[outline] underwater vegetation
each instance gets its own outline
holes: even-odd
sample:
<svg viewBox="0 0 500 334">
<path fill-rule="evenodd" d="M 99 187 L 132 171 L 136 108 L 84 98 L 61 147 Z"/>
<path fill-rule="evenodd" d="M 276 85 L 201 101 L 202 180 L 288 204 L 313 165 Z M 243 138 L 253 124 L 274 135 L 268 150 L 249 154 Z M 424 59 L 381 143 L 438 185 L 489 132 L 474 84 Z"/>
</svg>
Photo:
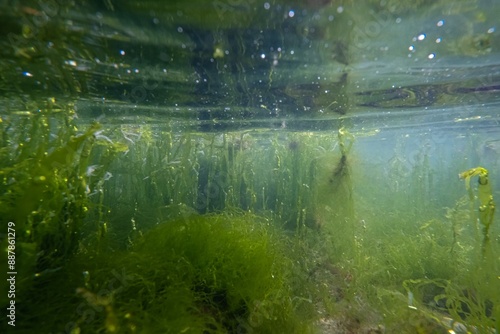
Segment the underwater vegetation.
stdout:
<svg viewBox="0 0 500 334">
<path fill-rule="evenodd" d="M 117 153 L 125 149 L 119 145 L 109 144 L 97 138 L 101 126 L 96 123 L 86 126 L 87 130 L 80 131 L 72 120 L 73 110 L 71 105 L 60 108 L 53 104 L 47 106 L 43 106 L 35 113 L 28 112 L 20 116 L 2 117 L 0 124 L 2 132 L 0 168 L 0 224 L 5 227 L 9 222 L 15 231 L 17 269 L 21 278 L 18 282 L 18 287 L 29 286 L 33 277 L 59 270 L 78 249 L 82 241 L 82 233 L 86 226 L 87 213 L 97 207 L 88 197 L 92 194 L 100 191 L 107 166 Z M 93 159 L 99 150 L 100 164 L 91 169 Z M 7 252 L 7 238 L 1 238 L 0 243 L 3 252 Z M 1 264 L 7 266 L 7 256 L 2 256 Z M 4 303 L 6 295 L 2 294 L 0 301 Z M 2 280 L 1 287 L 5 287 L 5 280 Z M 102 220 L 92 223 L 103 224 Z M 95 228 L 92 233 L 97 233 Z"/>
<path fill-rule="evenodd" d="M 403 135 L 391 142 L 393 152 L 382 158 L 363 147 L 363 140 L 380 135 L 378 131 L 354 131 L 340 121 L 339 131 L 307 132 L 248 130 L 219 133 L 178 132 L 173 123 L 150 125 L 81 124 L 72 115 L 71 105 L 67 109 L 44 106 L 41 112 L 2 117 L 0 218 L 4 227 L 10 220 L 16 224 L 19 281 L 16 299 L 20 332 L 30 333 L 36 325 L 40 332 L 165 333 L 294 333 L 333 332 L 323 326 L 332 323 L 339 333 L 444 333 L 458 326 L 471 332 L 488 333 L 499 328 L 500 292 L 499 236 L 494 214 L 494 168 L 469 168 L 456 164 L 466 182 L 466 189 L 446 163 L 432 161 L 431 154 L 454 154 L 452 161 L 461 161 L 461 152 L 449 153 L 449 147 L 421 145 L 408 157 L 412 142 Z M 0 240 L 5 250 L 6 238 Z"/>
<path fill-rule="evenodd" d="M 500 149 L 498 131 L 498 11 L 494 1 L 371 0 L 363 2 L 322 0 L 104 1 L 3 1 L 0 6 L 0 156 L 0 304 L 3 313 L 9 303 L 6 268 L 16 262 L 16 328 L 6 327 L 4 313 L 0 314 L 0 333 L 350 333 L 498 333 L 500 329 L 500 226 L 493 199 L 499 196 Z"/>
<path fill-rule="evenodd" d="M 489 230 L 494 218 L 495 206 L 491 185 L 488 178 L 488 171 L 482 167 L 476 167 L 459 174 L 460 178 L 465 180 L 466 188 L 468 190 L 471 203 L 474 203 L 474 196 L 470 184 L 470 178 L 477 176 L 478 178 L 478 190 L 477 188 L 479 203 L 479 221 L 483 228 L 483 239 L 484 237 L 483 246 L 485 246 L 489 241 Z"/>
<path fill-rule="evenodd" d="M 270 226 L 270 220 L 249 214 L 236 213 L 218 215 L 195 215 L 160 224 L 134 240 L 134 245 L 126 252 L 99 253 L 93 252 L 74 257 L 69 265 L 62 269 L 60 273 L 38 278 L 35 286 L 44 286 L 43 290 L 33 289 L 32 296 L 45 298 L 33 298 L 35 308 L 45 306 L 53 309 L 31 315 L 40 328 L 65 330 L 70 333 L 91 332 L 116 333 L 262 333 L 309 333 L 313 331 L 313 321 L 315 317 L 312 290 L 305 274 L 297 263 L 304 261 L 291 255 L 290 245 L 282 233 Z M 57 318 L 46 316 L 56 310 L 61 312 Z M 58 291 L 53 294 L 46 294 L 42 291 Z"/>
<path fill-rule="evenodd" d="M 2 119 L 2 201 L 2 226 L 15 221 L 17 234 L 16 244 L 19 279 L 17 298 L 18 328 L 19 332 L 31 332 L 35 324 L 40 332 L 169 332 L 204 333 L 251 332 L 275 333 L 277 328 L 303 333 L 311 332 L 314 318 L 312 291 L 307 289 L 307 274 L 297 263 L 304 262 L 297 251 L 293 262 L 290 254 L 294 244 L 267 219 L 246 213 L 198 216 L 195 211 L 207 213 L 220 207 L 215 198 L 204 193 L 214 172 L 201 157 L 205 152 L 187 136 L 178 143 L 163 146 L 169 156 L 161 156 L 164 175 L 170 179 L 174 188 L 170 194 L 168 184 L 151 183 L 157 192 L 139 188 L 149 184 L 135 179 L 137 174 L 132 174 L 130 185 L 135 194 L 131 211 L 118 216 L 120 199 L 111 196 L 122 194 L 112 187 L 111 179 L 120 178 L 120 166 L 116 160 L 132 158 L 153 163 L 156 148 L 145 131 L 139 139 L 133 132 L 122 132 L 124 139 L 133 138 L 142 145 L 123 145 L 124 140 L 106 136 L 98 123 L 76 126 L 70 109 L 55 113 L 50 108 L 39 113 Z M 244 146 L 236 147 L 223 142 L 220 147 L 228 153 L 221 161 L 225 164 L 236 157 Z M 121 239 L 114 216 L 120 218 L 127 217 L 128 226 L 122 225 L 126 238 Z M 200 157 L 195 169 L 183 170 L 191 161 L 191 147 Z M 143 199 L 154 205 L 160 203 L 153 214 L 145 213 L 152 205 L 144 205 Z M 244 180 L 238 179 L 239 194 L 246 194 Z M 193 173 L 203 175 L 202 167 L 208 171 L 205 177 L 191 181 Z M 30 136 L 22 137 L 15 129 L 22 126 Z M 161 172 L 148 170 L 153 181 Z M 189 207 L 184 203 L 195 204 L 201 200 L 204 206 Z M 210 146 L 221 145 L 212 138 Z M 227 178 L 238 177 L 229 170 Z M 182 173 L 176 175 L 168 174 L 168 170 Z M 144 222 L 150 217 L 155 217 L 148 225 Z M 152 159 L 139 159 L 139 154 Z M 6 237 L 1 243 L 6 250 Z M 156 226 L 164 218 L 169 221 Z M 155 197 L 164 192 L 167 196 Z"/>
</svg>

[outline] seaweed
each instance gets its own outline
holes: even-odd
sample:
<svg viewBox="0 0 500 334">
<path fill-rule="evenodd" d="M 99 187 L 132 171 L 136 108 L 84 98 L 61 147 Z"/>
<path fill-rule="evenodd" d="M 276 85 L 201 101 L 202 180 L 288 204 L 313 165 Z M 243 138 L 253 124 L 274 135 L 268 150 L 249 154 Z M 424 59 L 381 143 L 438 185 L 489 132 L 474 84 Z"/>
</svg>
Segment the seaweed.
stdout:
<svg viewBox="0 0 500 334">
<path fill-rule="evenodd" d="M 1 125 L 4 139 L 2 149 L 4 157 L 0 171 L 2 182 L 0 186 L 0 221 L 5 227 L 9 222 L 16 230 L 17 258 L 23 283 L 21 291 L 30 286 L 35 278 L 61 269 L 76 253 L 84 241 L 81 235 L 85 229 L 87 213 L 95 207 L 89 198 L 89 194 L 102 188 L 102 177 L 113 155 L 123 148 L 118 145 L 105 144 L 96 138 L 101 126 L 97 123 L 91 124 L 84 132 L 80 132 L 72 119 L 74 111 L 71 104 L 60 110 L 54 110 L 55 106 L 49 106 L 21 117 L 12 116 L 4 118 Z M 95 158 L 95 146 L 107 145 L 108 152 L 101 155 L 102 171 L 90 175 L 88 169 Z M 23 136 L 16 132 L 17 127 L 22 127 L 25 131 Z M 5 246 L 8 241 L 5 237 L 0 244 Z"/>
<path fill-rule="evenodd" d="M 482 167 L 475 167 L 459 174 L 459 178 L 464 179 L 471 203 L 473 207 L 474 197 L 470 184 L 470 178 L 478 175 L 478 187 L 477 189 L 479 202 L 478 219 L 483 228 L 483 249 L 488 246 L 489 240 L 489 230 L 492 224 L 494 218 L 495 206 L 492 190 L 488 174 L 488 170 Z"/>
<path fill-rule="evenodd" d="M 62 276 L 75 278 L 84 271 L 85 276 L 66 282 L 65 287 L 72 286 L 75 293 L 68 293 L 72 289 L 61 288 L 67 295 L 48 296 L 48 305 L 65 304 L 64 308 L 74 311 L 62 317 L 46 319 L 43 325 L 50 329 L 69 327 L 72 332 L 114 332 L 221 333 L 248 332 L 271 333 L 282 332 L 309 333 L 313 332 L 314 306 L 310 297 L 315 291 L 300 283 L 305 277 L 300 268 L 295 265 L 296 259 L 287 255 L 286 238 L 282 233 L 270 226 L 268 219 L 248 214 L 226 214 L 220 215 L 194 215 L 186 219 L 178 219 L 160 224 L 134 239 L 134 244 L 129 251 L 112 253 L 96 252 L 75 257 L 73 262 L 58 274 L 54 284 L 61 284 Z M 45 280 L 45 290 L 56 289 L 51 280 Z"/>
<path fill-rule="evenodd" d="M 457 198 L 442 189 L 461 189 L 451 174 L 438 172 L 449 167 L 431 162 L 432 146 L 418 146 L 409 158 L 407 136 L 396 137 L 394 158 L 367 162 L 362 142 L 354 148 L 354 139 L 378 132 L 353 132 L 341 127 L 338 132 L 268 132 L 256 129 L 221 133 L 178 132 L 170 121 L 160 125 L 80 125 L 67 114 L 44 114 L 2 119 L 2 214 L 20 224 L 18 249 L 24 280 L 20 286 L 19 311 L 28 316 L 21 331 L 29 332 L 36 323 L 43 331 L 92 332 L 191 332 L 195 333 L 256 332 L 314 332 L 317 319 L 321 324 L 341 321 L 350 331 L 361 331 L 367 326 L 377 332 L 445 332 L 453 321 L 472 330 L 495 328 L 498 317 L 498 244 L 492 215 L 483 217 L 489 226 L 487 248 L 474 235 L 475 226 L 467 222 L 478 214 L 476 209 L 466 210 L 470 197 Z M 28 129 L 29 139 L 18 133 L 19 126 Z M 15 216 L 14 208 L 24 210 L 25 215 Z M 17 204 L 16 198 L 24 198 L 25 204 Z M 27 295 L 37 301 L 28 303 Z"/>
</svg>

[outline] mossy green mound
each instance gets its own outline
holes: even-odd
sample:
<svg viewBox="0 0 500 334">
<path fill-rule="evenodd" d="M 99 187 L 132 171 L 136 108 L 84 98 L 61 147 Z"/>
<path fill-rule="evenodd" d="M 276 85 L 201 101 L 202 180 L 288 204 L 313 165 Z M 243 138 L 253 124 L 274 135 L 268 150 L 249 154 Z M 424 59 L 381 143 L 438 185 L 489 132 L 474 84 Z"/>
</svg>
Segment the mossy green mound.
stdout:
<svg viewBox="0 0 500 334">
<path fill-rule="evenodd" d="M 274 333 L 278 330 L 289 332 L 307 332 L 307 326 L 302 324 L 300 317 L 294 310 L 297 306 L 292 300 L 294 296 L 291 285 L 292 263 L 285 255 L 277 235 L 273 235 L 265 220 L 255 222 L 255 216 L 200 216 L 163 224 L 146 234 L 140 243 L 134 247 L 132 258 L 128 258 L 139 271 L 132 284 L 122 294 L 124 305 L 130 304 L 129 294 L 135 295 L 144 310 L 148 310 L 149 318 L 144 324 L 145 328 L 160 328 L 174 332 L 249 332 L 252 328 L 262 333 Z M 138 304 L 134 302 L 129 306 L 135 309 Z M 141 295 L 137 295 L 137 291 L 142 291 Z"/>
<path fill-rule="evenodd" d="M 48 318 L 43 319 L 47 326 L 70 329 L 70 332 L 139 333 L 307 333 L 313 332 L 314 306 L 301 282 L 305 276 L 291 256 L 290 244 L 283 235 L 274 230 L 266 219 L 247 214 L 239 215 L 227 215 L 193 216 L 161 224 L 139 237 L 129 251 L 123 253 L 87 255 L 75 261 L 62 273 L 47 280 L 46 284 L 74 284 L 67 297 L 68 305 L 64 310 L 73 309 L 72 313 L 53 315 L 57 324 L 51 324 Z M 65 299 L 57 296 L 58 303 Z M 64 276 L 65 281 L 56 278 Z"/>
</svg>

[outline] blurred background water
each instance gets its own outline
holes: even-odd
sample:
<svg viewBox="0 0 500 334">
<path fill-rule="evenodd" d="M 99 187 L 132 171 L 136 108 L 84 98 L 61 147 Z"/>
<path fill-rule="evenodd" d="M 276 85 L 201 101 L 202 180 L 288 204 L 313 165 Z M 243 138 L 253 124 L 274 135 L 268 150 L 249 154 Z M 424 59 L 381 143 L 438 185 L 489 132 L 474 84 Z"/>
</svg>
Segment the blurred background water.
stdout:
<svg viewBox="0 0 500 334">
<path fill-rule="evenodd" d="M 105 204 L 127 222 L 114 229 L 123 241 L 140 225 L 150 227 L 173 213 L 168 209 L 153 208 L 180 204 L 200 213 L 217 212 L 230 206 L 253 212 L 271 210 L 289 227 L 299 221 L 310 226 L 325 225 L 329 211 L 336 206 L 321 201 L 321 178 L 337 178 L 348 158 L 350 168 L 348 186 L 339 205 L 354 206 L 357 230 L 372 226 L 381 233 L 388 229 L 383 221 L 404 215 L 429 219 L 444 213 L 468 193 L 457 174 L 478 165 L 487 168 L 493 187 L 493 198 L 500 198 L 500 2 L 492 0 L 428 1 L 241 0 L 143 1 L 86 0 L 78 1 L 14 1 L 0 0 L 0 122 L 13 125 L 3 128 L 4 145 L 18 148 L 22 138 L 33 141 L 31 133 L 23 134 L 23 124 L 45 112 L 49 120 L 67 112 L 73 126 L 87 127 L 97 120 L 105 129 L 96 134 L 97 140 L 128 145 L 121 162 L 111 166 L 104 177 Z M 491 239 L 498 243 L 498 218 L 491 231 Z M 57 138 L 57 120 L 50 125 L 50 138 Z M 175 175 L 194 180 L 192 184 L 176 183 Z M 241 173 L 241 189 L 232 188 L 237 177 L 230 173 Z M 130 189 L 144 186 L 143 199 Z M 222 181 L 220 167 L 235 164 L 234 170 L 225 169 Z M 210 178 L 217 180 L 217 189 L 211 192 Z M 84 174 L 91 180 L 96 165 Z M 291 182 L 290 193 L 279 193 Z M 183 193 L 177 192 L 181 187 L 192 189 Z M 151 146 L 140 146 L 146 138 Z M 318 167 L 317 175 L 308 171 Z"/>
</svg>

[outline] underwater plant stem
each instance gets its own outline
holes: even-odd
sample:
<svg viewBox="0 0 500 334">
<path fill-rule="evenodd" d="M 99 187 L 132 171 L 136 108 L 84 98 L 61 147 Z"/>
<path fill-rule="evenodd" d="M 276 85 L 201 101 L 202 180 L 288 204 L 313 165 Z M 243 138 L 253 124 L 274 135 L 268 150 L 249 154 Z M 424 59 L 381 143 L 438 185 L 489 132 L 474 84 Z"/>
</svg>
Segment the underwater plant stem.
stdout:
<svg viewBox="0 0 500 334">
<path fill-rule="evenodd" d="M 478 184 L 479 214 L 479 220 L 483 228 L 483 254 L 484 254 L 486 246 L 489 242 L 489 229 L 493 221 L 495 206 L 490 183 L 488 177 L 488 170 L 482 167 L 476 167 L 463 172 L 459 174 L 459 178 L 464 179 L 467 190 L 472 203 L 474 200 L 474 196 L 470 184 L 470 178 L 478 175 Z"/>
</svg>

